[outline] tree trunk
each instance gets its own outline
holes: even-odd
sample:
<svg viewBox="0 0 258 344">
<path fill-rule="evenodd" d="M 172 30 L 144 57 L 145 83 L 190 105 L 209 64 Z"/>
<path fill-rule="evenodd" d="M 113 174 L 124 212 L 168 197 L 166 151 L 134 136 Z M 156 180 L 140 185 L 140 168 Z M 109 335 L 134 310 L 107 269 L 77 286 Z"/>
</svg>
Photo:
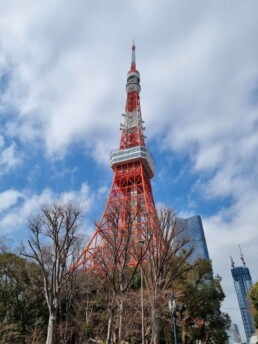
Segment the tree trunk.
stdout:
<svg viewBox="0 0 258 344">
<path fill-rule="evenodd" d="M 55 344 L 56 342 L 56 311 L 50 313 L 48 325 L 48 330 L 46 344 Z"/>
<path fill-rule="evenodd" d="M 152 311 L 152 334 L 151 343 L 154 344 L 159 344 L 160 333 L 162 328 L 162 320 L 158 309 L 156 308 L 155 307 Z"/>
<path fill-rule="evenodd" d="M 111 339 L 112 333 L 113 317 L 113 311 L 111 308 L 109 317 L 108 322 L 107 337 L 106 342 L 109 344 L 113 341 Z"/>
<path fill-rule="evenodd" d="M 184 330 L 182 330 L 182 344 L 187 344 L 187 337 Z"/>
<path fill-rule="evenodd" d="M 119 332 L 118 337 L 119 335 L 118 339 L 119 343 L 124 339 L 124 326 L 123 322 L 124 316 L 124 302 L 122 299 L 119 306 L 120 310 L 119 321 Z"/>
</svg>

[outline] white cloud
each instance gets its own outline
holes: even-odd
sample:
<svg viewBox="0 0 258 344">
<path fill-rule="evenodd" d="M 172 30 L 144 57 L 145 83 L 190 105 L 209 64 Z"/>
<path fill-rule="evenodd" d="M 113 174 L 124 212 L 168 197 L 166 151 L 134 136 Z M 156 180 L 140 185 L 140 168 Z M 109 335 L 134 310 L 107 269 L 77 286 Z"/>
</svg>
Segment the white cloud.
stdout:
<svg viewBox="0 0 258 344">
<path fill-rule="evenodd" d="M 7 209 L 13 206 L 18 202 L 19 198 L 22 198 L 23 196 L 24 195 L 20 192 L 12 189 L 10 189 L 0 193 L 0 212 L 2 212 Z"/>
<path fill-rule="evenodd" d="M 21 158 L 18 153 L 17 151 L 17 147 L 15 143 L 12 143 L 8 146 L 4 145 L 3 139 L 0 143 L 0 175 L 7 173 L 21 163 Z"/>
<path fill-rule="evenodd" d="M 203 148 L 196 157 L 194 166 L 195 170 L 208 170 L 214 168 L 216 168 L 221 161 L 222 149 L 223 148 L 219 145 L 214 144 Z"/>
<path fill-rule="evenodd" d="M 20 205 L 5 212 L 5 214 L 1 217 L 0 222 L 0 228 L 3 233 L 8 233 L 8 234 L 12 231 L 18 230 L 25 226 L 29 216 L 39 209 L 40 205 L 46 203 L 50 202 L 54 196 L 50 189 L 46 189 L 39 195 L 30 195 L 28 192 L 27 196 L 24 191 L 23 193 L 24 197 L 24 201 Z"/>
<path fill-rule="evenodd" d="M 202 175 L 197 185 L 192 186 L 208 199 L 225 198 L 230 199 L 231 203 L 204 220 L 208 241 L 216 272 L 222 270 L 226 286 L 230 284 L 229 270 L 223 258 L 240 242 L 247 244 L 251 262 L 256 260 L 255 243 L 258 239 L 255 229 L 258 222 L 257 208 L 258 204 L 258 161 L 257 157 L 258 143 L 258 50 L 257 46 L 258 14 L 258 2 L 229 1 L 225 3 L 196 1 L 164 1 L 159 7 L 155 1 L 113 2 L 113 7 L 102 2 L 98 4 L 83 1 L 71 2 L 65 6 L 59 1 L 45 0 L 44 4 L 26 0 L 1 2 L 0 34 L 1 44 L 0 70 L 7 70 L 10 75 L 9 85 L 3 96 L 1 115 L 6 116 L 8 108 L 16 108 L 17 116 L 6 127 L 6 133 L 11 137 L 32 143 L 43 143 L 48 154 L 62 156 L 69 145 L 79 142 L 97 162 L 108 164 L 108 152 L 118 146 L 120 113 L 123 112 L 125 100 L 124 84 L 130 60 L 129 45 L 133 37 L 137 40 L 137 61 L 142 77 L 142 112 L 146 124 L 148 137 L 155 138 L 162 148 L 180 153 L 188 154 L 191 160 L 193 171 Z M 43 199 L 52 196 L 50 189 L 41 194 L 27 195 L 23 205 L 2 219 L 9 229 L 14 221 L 23 222 L 25 215 Z M 0 164 L 5 172 L 18 165 L 19 159 L 15 144 L 6 145 L 0 135 Z M 72 200 L 78 197 L 77 193 L 67 192 L 62 195 L 65 200 Z M 88 193 L 87 186 L 79 191 L 80 196 Z M 191 209 L 185 208 L 179 214 L 191 214 Z M 234 292 L 231 287 L 226 294 L 233 296 Z"/>
<path fill-rule="evenodd" d="M 35 139 L 37 134 L 45 143 L 46 149 L 49 154 L 63 153 L 71 142 L 82 141 L 89 147 L 96 160 L 108 162 L 102 153 L 104 147 L 113 145 L 114 148 L 118 143 L 114 139 L 116 130 L 118 138 L 118 128 L 119 112 L 116 120 L 104 106 L 108 102 L 116 104 L 116 89 L 111 86 L 117 78 L 116 74 L 111 80 L 109 67 L 112 62 L 113 56 L 108 54 L 104 57 L 107 64 L 103 64 L 102 56 L 105 50 L 108 50 L 108 42 L 92 49 L 93 37 L 87 26 L 92 23 L 91 11 L 97 10 L 93 8 L 88 11 L 83 11 L 84 17 L 80 14 L 85 6 L 82 1 L 79 6 L 70 6 L 59 16 L 60 4 L 48 2 L 44 5 L 39 6 L 31 5 L 27 11 L 27 6 L 5 6 L 4 10 L 7 14 L 2 23 L 3 54 L 8 56 L 7 63 L 12 63 L 13 67 L 10 85 L 5 95 L 5 107 L 16 105 L 20 116 L 15 123 L 9 124 L 9 133 L 15 135 L 19 134 L 22 139 Z M 100 138 L 102 142 L 102 147 L 95 149 Z M 82 35 L 84 43 L 80 44 Z M 59 21 L 55 21 L 58 15 Z"/>
<path fill-rule="evenodd" d="M 80 190 L 76 192 L 75 191 L 65 192 L 60 195 L 60 200 L 65 203 L 78 204 L 84 213 L 88 212 L 91 207 L 93 202 L 94 196 L 91 195 L 91 192 L 89 187 L 87 183 L 83 183 Z"/>
<path fill-rule="evenodd" d="M 19 237 L 22 236 L 21 230 L 23 231 L 25 236 L 24 227 L 26 229 L 28 218 L 32 215 L 39 211 L 41 206 L 45 204 L 50 204 L 56 201 L 60 201 L 64 203 L 68 203 L 77 204 L 82 210 L 82 214 L 87 214 L 92 206 L 94 200 L 94 196 L 86 183 L 82 183 L 80 190 L 76 191 L 63 192 L 59 194 L 55 194 L 51 189 L 45 189 L 39 194 L 34 194 L 27 190 L 21 192 L 14 190 L 8 190 L 0 194 L 0 210 L 6 210 L 0 217 L 0 231 L 3 233 L 8 233 L 15 232 Z M 22 198 L 18 205 L 17 204 L 18 198 Z"/>
<path fill-rule="evenodd" d="M 257 63 L 257 50 L 252 43 L 257 22 L 257 16 L 252 7 L 239 2 L 234 12 L 229 5 L 222 6 L 201 3 L 184 5 L 166 2 L 158 10 L 153 2 L 139 4 L 123 5 L 116 1 L 116 7 L 121 10 L 120 16 L 114 17 L 112 8 L 100 7 L 79 2 L 75 5 L 61 6 L 60 0 L 54 3 L 47 1 L 40 5 L 31 3 L 26 7 L 27 1 L 20 1 L 17 7 L 11 2 L 3 7 L 2 29 L 3 53 L 6 63 L 13 66 L 10 87 L 5 97 L 7 104 L 15 103 L 21 116 L 16 123 L 12 124 L 10 132 L 30 140 L 41 136 L 49 154 L 62 153 L 70 143 L 78 141 L 84 142 L 97 161 L 107 162 L 106 152 L 117 146 L 119 113 L 122 112 L 124 98 L 123 87 L 129 62 L 129 50 L 123 49 L 128 46 L 134 25 L 139 28 L 136 33 L 139 37 L 139 64 L 143 66 L 144 106 L 150 136 L 157 135 L 166 128 L 171 129 L 166 132 L 167 142 L 174 150 L 193 148 L 193 143 L 199 147 L 196 168 L 215 165 L 211 160 L 203 166 L 208 144 L 209 150 L 214 151 L 213 142 L 240 129 L 235 125 L 241 121 L 243 129 L 249 120 L 241 114 L 249 110 L 242 103 L 251 89 L 247 86 L 258 72 Z M 121 28 L 125 29 L 128 15 L 130 13 L 130 32 L 125 31 L 125 36 L 118 34 Z M 152 95 L 157 93 L 157 89 L 159 94 L 153 105 Z M 117 41 L 110 39 L 115 32 Z M 217 146 L 216 154 L 221 151 L 221 147 Z M 153 36 L 153 27 L 157 28 Z M 98 16 L 93 20 L 95 12 Z M 139 11 L 143 6 L 144 12 Z"/>
</svg>

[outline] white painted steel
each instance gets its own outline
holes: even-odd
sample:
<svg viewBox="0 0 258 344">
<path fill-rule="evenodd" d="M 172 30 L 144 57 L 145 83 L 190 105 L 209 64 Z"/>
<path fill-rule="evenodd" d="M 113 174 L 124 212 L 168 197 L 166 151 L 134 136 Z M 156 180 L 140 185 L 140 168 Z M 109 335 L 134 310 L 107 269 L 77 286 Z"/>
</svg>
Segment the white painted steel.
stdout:
<svg viewBox="0 0 258 344">
<path fill-rule="evenodd" d="M 117 165 L 121 165 L 121 163 L 126 162 L 131 162 L 139 160 L 142 160 L 148 174 L 149 178 L 153 177 L 155 173 L 155 162 L 148 148 L 146 147 L 140 146 L 136 146 L 136 147 L 124 149 L 122 150 L 115 150 L 110 153 L 110 164 L 112 168 Z"/>
</svg>

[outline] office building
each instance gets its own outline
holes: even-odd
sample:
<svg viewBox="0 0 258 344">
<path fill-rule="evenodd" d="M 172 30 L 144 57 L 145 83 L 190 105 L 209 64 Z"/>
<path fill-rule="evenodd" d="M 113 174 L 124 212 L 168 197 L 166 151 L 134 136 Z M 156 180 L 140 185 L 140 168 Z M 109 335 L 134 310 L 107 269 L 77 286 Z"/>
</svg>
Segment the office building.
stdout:
<svg viewBox="0 0 258 344">
<path fill-rule="evenodd" d="M 228 344 L 241 344 L 242 342 L 239 330 L 237 325 L 233 323 L 232 323 L 229 329 L 227 332 L 229 338 L 228 340 Z"/>
<path fill-rule="evenodd" d="M 231 271 L 234 282 L 236 292 L 240 309 L 246 336 L 249 344 L 250 339 L 255 332 L 254 325 L 253 316 L 251 310 L 251 305 L 248 296 L 249 291 L 252 286 L 252 281 L 251 276 L 249 270 L 246 266 L 243 256 L 241 251 L 241 259 L 243 263 L 243 266 L 235 267 L 235 264 L 231 256 L 231 265 L 232 267 Z"/>
<path fill-rule="evenodd" d="M 185 246 L 185 249 L 189 250 L 192 246 L 194 249 L 192 254 L 188 259 L 191 264 L 195 262 L 198 259 L 210 259 L 209 256 L 207 245 L 201 218 L 199 215 L 197 215 L 186 219 L 180 218 L 176 218 L 176 228 L 178 233 L 177 236 L 177 240 L 187 239 L 188 241 Z"/>
</svg>

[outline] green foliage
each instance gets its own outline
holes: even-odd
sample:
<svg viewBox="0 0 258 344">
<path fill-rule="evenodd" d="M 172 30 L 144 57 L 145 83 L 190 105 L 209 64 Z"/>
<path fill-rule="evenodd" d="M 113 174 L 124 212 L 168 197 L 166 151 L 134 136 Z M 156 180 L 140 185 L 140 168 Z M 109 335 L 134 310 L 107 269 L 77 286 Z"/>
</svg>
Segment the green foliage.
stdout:
<svg viewBox="0 0 258 344">
<path fill-rule="evenodd" d="M 23 343 L 27 334 L 32 330 L 36 323 L 44 325 L 46 324 L 46 309 L 43 296 L 40 288 L 39 271 L 36 265 L 29 262 L 13 253 L 5 252 L 0 255 L 0 318 L 2 343 L 12 342 L 15 343 Z"/>
<path fill-rule="evenodd" d="M 230 325 L 230 320 L 228 315 L 220 312 L 220 305 L 225 296 L 220 283 L 222 279 L 218 276 L 212 278 L 212 267 L 210 262 L 206 260 L 199 260 L 192 269 L 179 280 L 177 284 L 178 303 L 182 303 L 186 305 L 186 310 L 184 314 L 184 319 L 181 324 L 183 330 L 191 340 L 201 340 L 205 343 L 215 343 L 222 344 L 227 342 L 227 338 L 226 329 L 228 329 Z"/>
<path fill-rule="evenodd" d="M 258 328 L 258 282 L 256 282 L 254 286 L 252 288 L 250 292 L 250 297 L 254 310 L 254 315 L 255 327 Z"/>
</svg>

